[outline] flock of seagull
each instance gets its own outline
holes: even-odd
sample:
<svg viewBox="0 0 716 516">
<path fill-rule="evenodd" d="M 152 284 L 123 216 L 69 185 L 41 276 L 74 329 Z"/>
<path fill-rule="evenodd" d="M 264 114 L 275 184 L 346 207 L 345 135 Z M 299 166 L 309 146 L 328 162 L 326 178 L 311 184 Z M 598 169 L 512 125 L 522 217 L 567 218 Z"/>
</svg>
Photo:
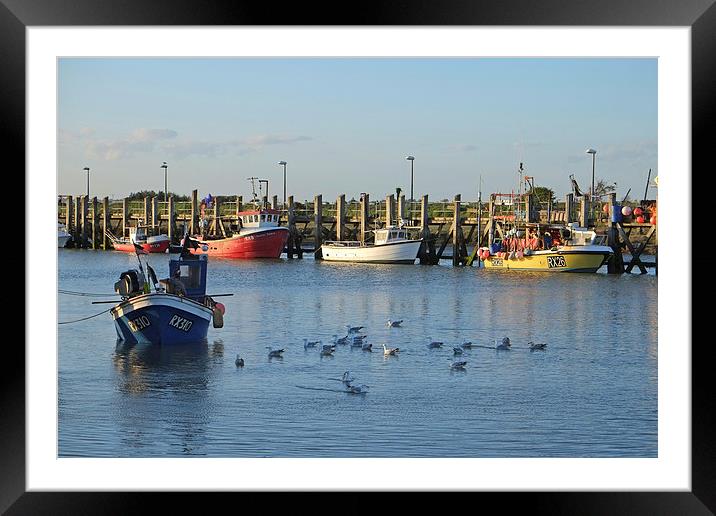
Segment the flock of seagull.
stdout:
<svg viewBox="0 0 716 516">
<path fill-rule="evenodd" d="M 355 348 L 360 348 L 364 351 L 372 351 L 372 344 L 367 342 L 367 335 L 360 333 L 364 326 L 354 326 L 346 325 L 347 333 L 343 338 L 333 333 L 332 344 L 323 344 L 322 340 L 311 341 L 307 338 L 303 339 L 304 350 L 316 348 L 320 350 L 320 357 L 333 356 L 338 345 L 349 345 Z M 454 358 L 463 355 L 464 351 L 477 347 L 499 350 L 512 350 L 510 337 L 503 337 L 499 342 L 496 338 L 494 346 L 476 345 L 469 341 L 453 347 Z M 346 388 L 346 392 L 357 394 L 365 393 L 369 386 L 363 385 L 356 385 L 352 383 L 355 379 L 350 376 L 350 372 L 346 371 L 340 379 Z M 270 346 L 265 346 L 268 350 L 268 358 L 281 358 L 286 349 L 274 349 Z M 453 360 L 450 366 L 450 370 L 465 370 L 467 360 Z M 397 355 L 400 351 L 398 347 L 390 348 L 382 343 L 384 357 Z M 531 351 L 546 350 L 547 343 L 535 343 L 530 341 L 527 348 Z M 440 341 L 435 341 L 429 338 L 428 349 L 439 349 L 443 347 L 444 343 Z M 387 327 L 392 328 L 400 327 L 404 320 L 393 321 L 389 319 L 386 324 Z M 244 359 L 237 355 L 235 363 L 237 367 L 244 367 Z"/>
</svg>

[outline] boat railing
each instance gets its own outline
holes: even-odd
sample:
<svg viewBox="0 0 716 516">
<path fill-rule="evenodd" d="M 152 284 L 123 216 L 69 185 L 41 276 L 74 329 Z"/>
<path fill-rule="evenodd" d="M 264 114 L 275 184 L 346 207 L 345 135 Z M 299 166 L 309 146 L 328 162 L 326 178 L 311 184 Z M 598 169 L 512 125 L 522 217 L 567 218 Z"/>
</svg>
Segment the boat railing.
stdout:
<svg viewBox="0 0 716 516">
<path fill-rule="evenodd" d="M 360 247 L 361 243 L 358 241 L 326 241 L 325 240 L 324 245 L 330 245 L 344 247 Z"/>
</svg>

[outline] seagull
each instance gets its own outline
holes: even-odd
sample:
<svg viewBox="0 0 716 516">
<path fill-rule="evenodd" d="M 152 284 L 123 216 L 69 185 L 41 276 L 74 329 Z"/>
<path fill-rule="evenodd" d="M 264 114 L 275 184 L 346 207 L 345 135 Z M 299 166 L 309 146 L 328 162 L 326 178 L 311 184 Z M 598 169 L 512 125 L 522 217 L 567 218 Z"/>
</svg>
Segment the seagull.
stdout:
<svg viewBox="0 0 716 516">
<path fill-rule="evenodd" d="M 235 361 L 236 366 L 239 367 L 243 367 L 244 365 L 244 359 L 239 357 L 238 354 Z"/>
<path fill-rule="evenodd" d="M 316 345 L 320 344 L 323 342 L 321 341 L 311 341 L 309 342 L 307 338 L 304 338 L 304 349 L 306 349 L 316 347 Z"/>
<path fill-rule="evenodd" d="M 384 345 L 386 344 L 382 344 L 384 351 L 384 356 L 395 355 L 399 352 L 399 348 L 388 348 Z"/>
<path fill-rule="evenodd" d="M 275 357 L 279 358 L 283 358 L 281 354 L 285 351 L 284 349 L 280 349 L 274 350 L 269 346 L 265 347 L 269 350 L 269 355 L 268 353 L 269 358 Z"/>
<path fill-rule="evenodd" d="M 364 326 L 359 326 L 353 327 L 349 325 L 345 325 L 348 329 L 348 334 L 354 333 L 358 333 L 363 327 Z"/>
<path fill-rule="evenodd" d="M 332 357 L 335 350 L 336 349 L 331 347 L 327 347 L 323 346 L 325 347 L 321 350 L 320 355 L 321 357 L 326 356 L 330 356 Z"/>
<path fill-rule="evenodd" d="M 340 338 L 335 334 L 333 336 L 333 343 L 335 344 L 339 344 L 344 345 L 348 343 L 348 335 L 345 336 Z"/>
<path fill-rule="evenodd" d="M 363 343 L 362 346 L 361 345 L 363 351 L 372 351 L 372 344 L 370 343 Z"/>
<path fill-rule="evenodd" d="M 497 341 L 496 344 L 496 349 L 501 350 L 510 350 L 510 346 L 511 346 L 509 337 L 504 337 L 502 340 L 501 344 L 497 344 Z"/>
<path fill-rule="evenodd" d="M 349 371 L 345 371 L 342 376 L 341 378 L 341 382 L 347 385 L 349 385 L 353 380 L 354 382 L 355 378 L 351 377 Z"/>
<path fill-rule="evenodd" d="M 473 345 L 471 341 L 470 342 L 466 342 L 461 345 L 462 348 L 465 349 L 472 349 L 473 347 Z"/>
<path fill-rule="evenodd" d="M 431 341 L 428 346 L 428 348 L 433 349 L 437 348 L 441 348 L 443 346 L 443 342 Z"/>
<path fill-rule="evenodd" d="M 324 344 L 326 345 L 322 345 L 322 351 L 328 351 L 332 352 L 335 351 L 336 347 L 336 345 L 334 344 Z"/>
<path fill-rule="evenodd" d="M 536 344 L 531 341 L 529 343 L 528 341 L 529 348 L 531 351 L 538 350 L 545 350 L 547 344 L 545 343 L 540 343 Z"/>
<path fill-rule="evenodd" d="M 453 370 L 464 370 L 467 363 L 467 361 L 456 361 L 452 363 L 450 367 Z"/>
<path fill-rule="evenodd" d="M 463 353 L 463 348 L 459 347 L 453 347 L 454 353 L 454 355 L 462 355 Z"/>
<path fill-rule="evenodd" d="M 346 384 L 346 392 L 356 394 L 364 394 L 367 392 L 368 386 L 364 385 L 356 386 L 348 384 Z"/>
<path fill-rule="evenodd" d="M 351 338 L 353 338 L 353 341 L 359 340 L 357 341 L 362 341 L 367 338 L 367 335 L 355 335 Z"/>
<path fill-rule="evenodd" d="M 393 321 L 389 319 L 387 322 L 387 326 L 390 327 L 399 327 L 403 321 L 404 320 L 394 321 Z"/>
</svg>

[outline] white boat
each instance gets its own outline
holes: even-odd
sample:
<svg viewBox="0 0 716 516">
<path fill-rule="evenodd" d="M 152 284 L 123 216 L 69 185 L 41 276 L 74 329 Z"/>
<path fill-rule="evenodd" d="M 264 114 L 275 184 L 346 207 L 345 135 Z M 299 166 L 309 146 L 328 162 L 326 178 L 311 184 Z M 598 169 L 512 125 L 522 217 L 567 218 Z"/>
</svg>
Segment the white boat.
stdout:
<svg viewBox="0 0 716 516">
<path fill-rule="evenodd" d="M 66 227 L 64 224 L 58 222 L 58 248 L 62 248 L 66 246 L 66 244 L 72 239 L 71 235 L 67 232 Z"/>
<path fill-rule="evenodd" d="M 373 244 L 363 244 L 353 241 L 326 241 L 321 247 L 322 259 L 328 261 L 394 264 L 413 264 L 418 254 L 423 239 L 410 239 L 406 229 L 401 226 L 390 226 L 383 229 L 374 230 L 375 240 Z"/>
</svg>

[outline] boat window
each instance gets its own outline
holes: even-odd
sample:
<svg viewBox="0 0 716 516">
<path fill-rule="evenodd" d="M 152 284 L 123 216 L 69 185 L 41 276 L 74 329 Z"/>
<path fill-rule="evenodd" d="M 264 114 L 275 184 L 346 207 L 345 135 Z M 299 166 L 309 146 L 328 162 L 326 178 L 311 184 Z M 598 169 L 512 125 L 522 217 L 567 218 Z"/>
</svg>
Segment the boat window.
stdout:
<svg viewBox="0 0 716 516">
<path fill-rule="evenodd" d="M 278 222 L 278 215 L 273 215 L 272 219 L 274 223 L 275 222 Z"/>
<path fill-rule="evenodd" d="M 391 231 L 390 234 L 390 238 L 394 238 L 396 237 L 396 233 L 395 231 Z"/>
<path fill-rule="evenodd" d="M 257 220 L 257 215 L 252 215 L 251 217 L 251 221 L 254 222 L 258 221 Z"/>
<path fill-rule="evenodd" d="M 198 288 L 200 285 L 200 275 L 201 271 L 200 267 L 184 265 L 180 265 L 180 278 L 185 287 L 191 289 Z"/>
<path fill-rule="evenodd" d="M 398 232 L 397 235 L 398 238 L 405 238 L 405 236 L 404 232 L 400 231 L 402 232 Z"/>
</svg>

